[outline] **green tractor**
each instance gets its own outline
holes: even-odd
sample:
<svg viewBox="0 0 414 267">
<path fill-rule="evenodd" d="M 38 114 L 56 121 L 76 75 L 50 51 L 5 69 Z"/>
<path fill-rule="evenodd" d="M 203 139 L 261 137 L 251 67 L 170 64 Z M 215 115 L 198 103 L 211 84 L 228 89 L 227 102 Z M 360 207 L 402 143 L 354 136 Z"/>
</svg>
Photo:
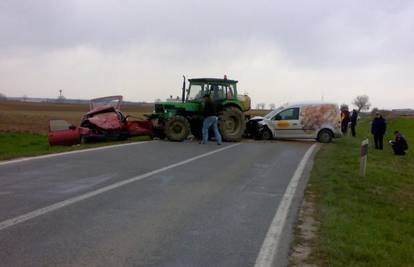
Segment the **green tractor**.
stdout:
<svg viewBox="0 0 414 267">
<path fill-rule="evenodd" d="M 202 135 L 203 111 L 203 96 L 208 93 L 217 106 L 219 114 L 219 128 L 224 141 L 228 141 L 233 142 L 241 140 L 245 130 L 246 120 L 244 112 L 250 110 L 251 100 L 247 95 L 239 95 L 237 89 L 237 81 L 233 80 L 212 78 L 203 78 L 189 79 L 189 85 L 186 89 L 186 79 L 184 76 L 182 91 L 182 97 L 176 101 L 162 102 L 155 104 L 155 111 L 150 117 L 153 124 L 155 136 L 164 139 L 165 137 L 172 141 L 183 141 L 191 134 L 200 139 Z"/>
</svg>

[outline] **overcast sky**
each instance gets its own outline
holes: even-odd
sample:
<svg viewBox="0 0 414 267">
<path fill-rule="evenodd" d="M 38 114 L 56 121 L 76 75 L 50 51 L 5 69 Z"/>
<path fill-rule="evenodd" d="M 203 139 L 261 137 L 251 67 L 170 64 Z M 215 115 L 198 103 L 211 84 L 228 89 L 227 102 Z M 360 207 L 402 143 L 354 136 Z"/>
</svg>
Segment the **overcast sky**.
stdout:
<svg viewBox="0 0 414 267">
<path fill-rule="evenodd" d="M 365 94 L 369 96 L 374 107 L 393 108 L 414 107 L 414 1 L 382 0 L 310 0 L 273 1 L 259 0 L 253 1 L 199 0 L 34 0 L 0 0 L 0 91 L 8 96 L 56 97 L 60 88 L 67 98 L 87 98 L 119 94 L 132 101 L 152 101 L 157 98 L 165 99 L 170 95 L 179 95 L 183 73 L 188 77 L 222 77 L 225 73 L 230 78 L 239 80 L 239 89 L 252 97 L 254 103 L 262 102 L 279 104 L 307 100 L 320 100 L 323 95 L 325 100 L 350 104 L 355 96 Z"/>
</svg>

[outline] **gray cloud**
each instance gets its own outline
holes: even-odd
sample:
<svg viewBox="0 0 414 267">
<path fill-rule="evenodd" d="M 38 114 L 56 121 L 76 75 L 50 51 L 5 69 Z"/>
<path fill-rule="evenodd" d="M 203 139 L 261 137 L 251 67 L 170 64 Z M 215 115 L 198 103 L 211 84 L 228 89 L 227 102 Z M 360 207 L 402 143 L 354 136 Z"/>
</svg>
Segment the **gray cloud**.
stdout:
<svg viewBox="0 0 414 267">
<path fill-rule="evenodd" d="M 70 1 L 56 0 L 22 1 L 3 0 L 0 4 L 0 76 L 0 89 L 9 94 L 21 93 L 28 88 L 35 94 L 51 95 L 61 81 L 76 95 L 90 97 L 84 91 L 85 87 L 100 87 L 109 94 L 113 88 L 125 88 L 125 94 L 131 97 L 143 97 L 148 100 L 167 96 L 165 89 L 175 79 L 184 73 L 202 76 L 221 75 L 225 72 L 237 75 L 250 89 L 250 93 L 259 101 L 268 100 L 267 93 L 278 99 L 281 95 L 264 88 L 277 87 L 284 99 L 293 100 L 300 97 L 310 98 L 313 94 L 301 88 L 309 88 L 310 92 L 329 90 L 324 88 L 340 87 L 331 96 L 337 102 L 342 98 L 349 102 L 349 96 L 343 97 L 341 92 L 378 94 L 379 104 L 387 105 L 378 89 L 386 90 L 396 84 L 402 93 L 413 87 L 412 74 L 414 54 L 414 36 L 411 32 L 414 27 L 414 3 L 410 1 L 367 0 L 363 1 L 330 1 L 326 0 L 306 1 L 216 1 L 166 1 L 128 0 L 120 1 L 76 0 Z M 133 87 L 154 86 L 154 96 L 146 92 L 134 94 Z M 141 81 L 141 76 L 156 78 L 161 76 L 156 82 Z M 10 79 L 17 70 L 22 78 L 18 81 Z M 406 105 L 405 100 L 395 101 L 395 105 Z M 292 89 L 299 90 L 302 96 L 295 96 Z M 57 69 L 71 73 L 62 74 Z M 45 80 L 36 79 L 40 74 Z"/>
<path fill-rule="evenodd" d="M 42 49 L 56 49 L 87 44 L 109 49 L 118 49 L 131 42 L 175 43 L 186 46 L 204 47 L 214 43 L 229 40 L 235 40 L 242 46 L 244 41 L 261 40 L 270 43 L 282 50 L 293 60 L 302 63 L 323 64 L 332 61 L 338 64 L 352 62 L 361 63 L 365 60 L 380 56 L 384 58 L 405 57 L 407 53 L 412 56 L 414 52 L 413 44 L 414 38 L 410 31 L 414 26 L 414 5 L 407 1 L 278 1 L 130 1 L 84 1 L 80 0 L 68 1 L 20 1 L 6 0 L 1 3 L 0 26 L 1 46 L 7 48 L 19 46 L 27 46 Z M 404 55 L 399 55 L 399 51 L 404 51 Z"/>
</svg>

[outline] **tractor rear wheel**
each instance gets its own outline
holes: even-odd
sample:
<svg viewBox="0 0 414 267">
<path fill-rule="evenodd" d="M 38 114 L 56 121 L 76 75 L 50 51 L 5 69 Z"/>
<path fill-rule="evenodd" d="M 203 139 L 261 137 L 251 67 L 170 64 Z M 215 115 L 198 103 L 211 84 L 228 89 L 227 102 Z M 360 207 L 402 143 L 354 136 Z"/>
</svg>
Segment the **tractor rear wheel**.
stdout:
<svg viewBox="0 0 414 267">
<path fill-rule="evenodd" d="M 167 121 L 165 125 L 165 131 L 164 129 L 165 134 L 169 140 L 174 141 L 182 141 L 186 139 L 190 133 L 190 125 L 188 121 L 185 117 L 181 116 L 174 116 Z"/>
<path fill-rule="evenodd" d="M 224 141 L 236 142 L 241 140 L 246 127 L 243 113 L 238 108 L 234 107 L 228 107 L 221 111 L 219 117 L 220 118 L 219 123 L 219 127 Z"/>
</svg>

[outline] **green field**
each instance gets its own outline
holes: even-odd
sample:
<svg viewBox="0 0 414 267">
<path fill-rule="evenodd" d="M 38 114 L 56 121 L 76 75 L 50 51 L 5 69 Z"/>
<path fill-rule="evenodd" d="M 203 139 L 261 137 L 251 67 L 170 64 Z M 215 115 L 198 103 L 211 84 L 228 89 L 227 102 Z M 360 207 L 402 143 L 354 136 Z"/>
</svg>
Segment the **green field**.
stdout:
<svg viewBox="0 0 414 267">
<path fill-rule="evenodd" d="M 83 114 L 88 111 L 88 105 L 84 104 L 74 104 L 38 103 L 10 101 L 4 101 L 0 103 L 0 160 L 5 160 L 15 158 L 33 156 L 54 153 L 83 149 L 106 145 L 119 144 L 127 142 L 133 142 L 145 140 L 149 140 L 149 137 L 139 137 L 131 138 L 127 141 L 119 142 L 111 142 L 81 145 L 71 146 L 58 146 L 50 147 L 47 138 L 49 120 L 56 119 L 63 119 L 77 126 Z M 130 104 L 122 106 L 122 109 L 125 113 L 142 119 L 144 114 L 152 113 L 152 104 Z"/>
<path fill-rule="evenodd" d="M 305 198 L 313 202 L 316 209 L 315 218 L 319 223 L 317 236 L 312 243 L 312 250 L 309 263 L 324 266 L 414 266 L 414 123 L 412 118 L 388 119 L 388 127 L 383 151 L 373 149 L 372 138 L 370 132 L 370 120 L 366 119 L 362 120 L 358 126 L 358 138 L 347 136 L 337 140 L 332 144 L 323 146 L 317 154 Z M 387 141 L 393 139 L 393 130 L 400 130 L 405 136 L 409 143 L 409 150 L 406 156 L 395 156 Z M 367 177 L 358 177 L 359 159 L 359 145 L 365 137 L 370 137 L 370 148 L 368 156 Z"/>
<path fill-rule="evenodd" d="M 22 133 L 0 133 L 0 160 L 5 160 L 15 158 L 32 156 L 55 153 L 77 150 L 90 148 L 109 145 L 118 144 L 141 141 L 150 140 L 150 138 L 146 136 L 143 136 L 131 138 L 126 141 L 118 142 L 104 142 L 92 144 L 87 144 L 71 146 L 49 146 L 48 141 L 47 135 L 40 134 Z"/>
</svg>

